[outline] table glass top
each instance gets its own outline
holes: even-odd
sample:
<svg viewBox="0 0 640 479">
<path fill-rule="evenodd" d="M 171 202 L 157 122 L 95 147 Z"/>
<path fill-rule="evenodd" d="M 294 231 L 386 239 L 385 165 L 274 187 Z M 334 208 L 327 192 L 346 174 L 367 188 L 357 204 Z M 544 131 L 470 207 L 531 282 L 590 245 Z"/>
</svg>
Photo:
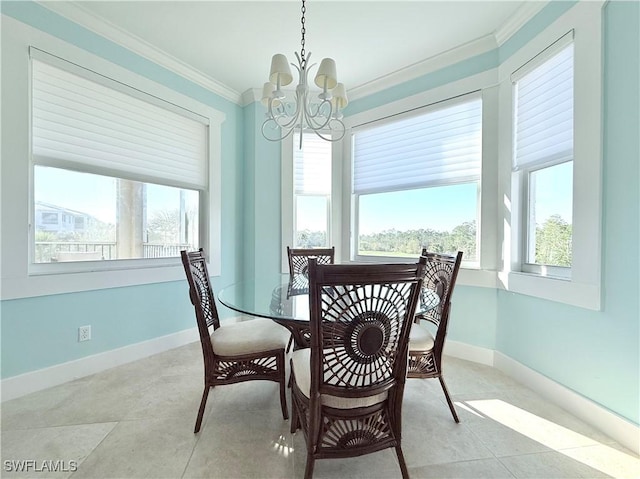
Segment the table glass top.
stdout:
<svg viewBox="0 0 640 479">
<path fill-rule="evenodd" d="M 308 278 L 303 275 L 276 274 L 252 280 L 238 282 L 222 289 L 218 295 L 218 300 L 225 306 L 233 310 L 249 315 L 274 319 L 309 321 L 309 301 Z M 430 290 L 423 290 L 416 312 L 423 313 L 437 306 L 440 300 L 437 294 Z"/>
</svg>

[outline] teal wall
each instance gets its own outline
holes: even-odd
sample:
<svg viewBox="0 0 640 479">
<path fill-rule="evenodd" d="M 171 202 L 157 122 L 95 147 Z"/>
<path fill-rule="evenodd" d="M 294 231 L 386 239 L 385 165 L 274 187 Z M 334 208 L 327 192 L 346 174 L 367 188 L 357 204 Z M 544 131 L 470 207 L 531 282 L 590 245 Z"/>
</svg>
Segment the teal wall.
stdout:
<svg viewBox="0 0 640 479">
<path fill-rule="evenodd" d="M 1 302 L 2 314 L 2 378 L 9 377 L 133 344 L 194 327 L 194 313 L 188 297 L 186 281 L 54 295 L 6 301 Z M 78 343 L 77 338 L 78 326 L 92 325 L 92 341 Z"/>
<path fill-rule="evenodd" d="M 603 312 L 596 312 L 500 291 L 499 297 L 497 350 L 589 398 L 637 424 L 639 423 L 640 333 L 639 281 L 640 209 L 639 179 L 640 175 L 640 113 L 640 3 L 615 1 L 605 5 L 604 28 L 604 130 L 603 280 L 604 300 Z"/>
<path fill-rule="evenodd" d="M 1 301 L 0 306 L 1 377 L 6 378 L 195 327 L 194 313 L 188 297 L 186 280 L 173 282 Z M 237 220 L 242 215 L 244 186 L 243 171 L 244 143 L 242 135 L 244 119 L 239 106 L 79 26 L 33 2 L 11 2 L 1 1 L 0 5 L 2 13 L 50 34 L 223 112 L 227 117 L 222 126 L 221 164 L 222 206 L 221 229 L 222 253 L 221 276 L 213 278 L 213 286 L 217 288 L 236 281 L 241 275 L 243 264 L 244 223 Z M 92 325 L 92 341 L 77 343 L 77 327 L 87 324 Z M 232 315 L 224 308 L 220 308 L 221 315 Z"/>
<path fill-rule="evenodd" d="M 604 57 L 604 166 L 603 311 L 595 312 L 494 289 L 459 285 L 456 289 L 449 339 L 499 351 L 638 424 L 640 334 L 639 279 L 638 275 L 640 234 L 639 154 L 639 32 L 640 3 L 612 1 L 605 6 Z M 281 187 L 280 146 L 263 140 L 260 131 L 264 110 L 258 102 L 242 108 L 30 2 L 2 2 L 2 12 L 214 107 L 227 115 L 222 134 L 222 276 L 214 279 L 214 288 L 235 281 L 238 277 L 277 270 L 280 266 L 280 251 Z M 186 283 L 177 282 L 5 301 L 0 304 L 1 322 L 2 374 L 5 378 L 193 327 L 193 313 L 186 294 Z M 500 48 L 351 103 L 347 114 L 358 113 L 497 66 L 575 3 L 553 1 Z M 75 332 L 82 324 L 92 324 L 94 339 L 87 343 L 76 343 Z"/>
<path fill-rule="evenodd" d="M 495 289 L 475 287 L 458 284 L 454 289 L 455 299 L 452 303 L 451 316 L 448 331 L 448 339 L 492 350 L 496 349 L 496 337 L 497 293 Z"/>
<path fill-rule="evenodd" d="M 244 209 L 245 219 L 245 264 L 244 271 L 247 277 L 267 275 L 280 270 L 281 252 L 281 154 L 280 143 L 267 141 L 262 135 L 261 127 L 265 117 L 265 110 L 261 103 L 253 102 L 244 108 L 245 170 L 246 177 L 244 187 L 246 204 Z"/>
</svg>

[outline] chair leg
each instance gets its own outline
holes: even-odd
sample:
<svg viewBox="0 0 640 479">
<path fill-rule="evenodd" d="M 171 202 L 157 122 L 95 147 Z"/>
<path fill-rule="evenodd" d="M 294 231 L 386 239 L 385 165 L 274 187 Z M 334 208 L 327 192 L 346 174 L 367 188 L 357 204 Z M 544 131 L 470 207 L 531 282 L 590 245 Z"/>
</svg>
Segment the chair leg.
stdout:
<svg viewBox="0 0 640 479">
<path fill-rule="evenodd" d="M 450 397 L 443 377 L 441 374 L 438 378 L 440 382 L 442 388 L 447 402 L 454 419 L 456 423 L 460 422 L 453 403 Z"/>
<path fill-rule="evenodd" d="M 297 430 L 299 426 L 299 421 L 298 412 L 295 401 L 292 396 L 292 406 L 291 404 L 292 409 L 292 413 L 290 423 L 290 432 L 294 434 Z"/>
<path fill-rule="evenodd" d="M 402 477 L 404 479 L 409 479 L 409 475 L 405 460 L 403 454 L 402 450 L 400 445 L 397 445 L 395 448 L 398 459 L 400 465 Z"/>
<path fill-rule="evenodd" d="M 312 475 L 313 475 L 314 463 L 315 459 L 311 453 L 307 453 L 307 460 L 306 464 L 305 471 L 304 479 L 311 479 Z"/>
<path fill-rule="evenodd" d="M 205 384 L 205 387 L 201 401 L 199 410 L 195 426 L 194 433 L 198 433 L 200 429 L 207 400 L 210 388 L 210 384 Z"/>
<path fill-rule="evenodd" d="M 276 354 L 276 367 L 279 374 L 278 380 L 280 392 L 280 399 L 282 414 L 284 419 L 287 420 L 289 416 L 288 411 L 286 399 L 286 367 L 284 350 L 282 350 Z"/>
<path fill-rule="evenodd" d="M 286 386 L 284 376 L 280 382 L 279 381 L 280 389 L 280 397 L 281 407 L 284 421 L 285 419 L 286 421 L 289 417 L 286 398 Z"/>
</svg>

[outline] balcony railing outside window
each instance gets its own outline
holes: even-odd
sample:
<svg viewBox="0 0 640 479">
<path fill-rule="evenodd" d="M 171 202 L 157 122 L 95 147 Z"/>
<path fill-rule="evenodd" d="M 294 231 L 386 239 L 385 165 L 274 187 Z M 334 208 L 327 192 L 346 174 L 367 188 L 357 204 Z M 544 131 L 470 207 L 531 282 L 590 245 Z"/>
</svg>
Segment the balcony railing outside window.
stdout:
<svg viewBox="0 0 640 479">
<path fill-rule="evenodd" d="M 35 243 L 35 255 L 34 262 L 41 263 L 71 261 L 106 260 L 117 259 L 117 244 L 114 242 L 63 242 L 44 241 Z M 185 249 L 189 250 L 195 247 L 189 244 L 171 244 L 143 243 L 143 258 L 154 258 L 179 257 L 181 250 Z"/>
</svg>

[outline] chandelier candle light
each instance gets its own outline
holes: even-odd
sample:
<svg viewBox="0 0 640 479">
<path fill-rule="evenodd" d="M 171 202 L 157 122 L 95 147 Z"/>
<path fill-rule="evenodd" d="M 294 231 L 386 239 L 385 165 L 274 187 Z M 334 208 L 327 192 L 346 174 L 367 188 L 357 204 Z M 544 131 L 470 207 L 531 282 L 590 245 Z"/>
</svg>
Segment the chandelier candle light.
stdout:
<svg viewBox="0 0 640 479">
<path fill-rule="evenodd" d="M 321 138 L 328 141 L 338 141 L 345 136 L 345 126 L 342 120 L 342 109 L 347 106 L 348 101 L 344 85 L 337 81 L 335 60 L 328 58 L 323 59 L 315 77 L 315 84 L 322 89 L 316 102 L 311 101 L 307 77 L 310 69 L 316 65 L 307 65 L 312 52 L 305 54 L 305 0 L 302 0 L 301 33 L 301 51 L 295 53 L 299 65 L 291 64 L 298 70 L 299 82 L 295 91 L 295 103 L 288 102 L 281 88 L 290 84 L 293 80 L 287 57 L 282 54 L 273 55 L 269 79 L 263 86 L 262 102 L 267 108 L 266 119 L 262 126 L 262 134 L 268 141 L 279 141 L 289 136 L 296 129 L 303 131 L 313 131 Z M 302 143 L 302 134 L 299 141 Z"/>
</svg>

